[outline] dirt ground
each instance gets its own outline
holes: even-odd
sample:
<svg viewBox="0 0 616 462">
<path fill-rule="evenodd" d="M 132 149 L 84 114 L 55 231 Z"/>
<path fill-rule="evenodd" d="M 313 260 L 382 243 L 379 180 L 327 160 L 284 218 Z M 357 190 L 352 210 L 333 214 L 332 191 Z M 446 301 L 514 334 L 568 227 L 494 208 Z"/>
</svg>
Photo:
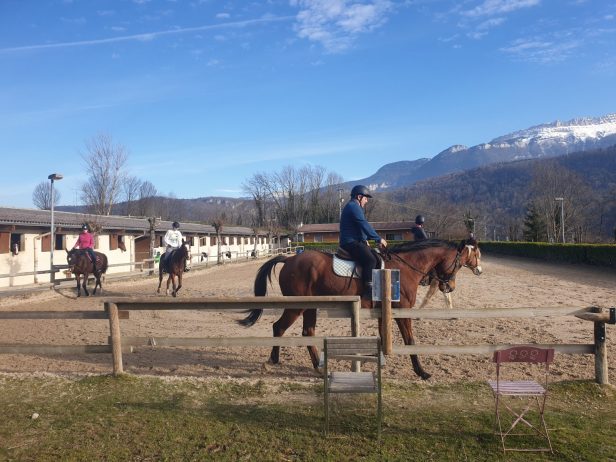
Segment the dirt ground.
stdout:
<svg viewBox="0 0 616 462">
<path fill-rule="evenodd" d="M 464 268 L 460 271 L 453 299 L 455 309 L 467 309 L 526 307 L 556 307 L 616 306 L 616 272 L 603 268 L 546 263 L 529 260 L 484 256 L 482 264 L 484 272 L 479 278 Z M 269 348 L 174 348 L 144 347 L 124 356 L 125 370 L 133 374 L 245 379 L 271 381 L 312 382 L 320 380 L 313 370 L 306 348 L 286 348 L 282 350 L 280 365 L 268 365 Z M 552 343 L 592 343 L 593 323 L 570 317 L 505 320 L 475 320 L 417 321 L 413 324 L 419 344 Z M 122 321 L 122 333 L 127 336 L 170 337 L 271 336 L 271 326 L 278 316 L 265 314 L 255 326 L 247 329 L 235 323 L 244 316 L 239 313 L 209 313 L 193 311 L 164 312 L 131 312 L 131 319 Z M 107 320 L 5 320 L 0 323 L 0 344 L 106 344 L 110 328 Z M 17 297 L 0 296 L 0 311 L 31 310 L 102 310 L 104 298 L 131 295 L 155 297 L 157 278 L 107 282 L 103 296 L 76 298 L 74 289 Z M 179 297 L 218 296 L 249 296 L 257 269 L 264 260 L 196 270 L 186 274 Z M 0 373 L 106 374 L 111 372 L 111 354 L 47 356 L 2 354 L 0 358 Z M 435 384 L 482 380 L 494 373 L 489 357 L 469 355 L 458 356 L 436 355 L 422 357 L 423 366 L 433 377 L 427 382 Z M 570 355 L 558 354 L 553 369 L 559 380 L 594 379 L 594 358 L 589 355 Z M 388 358 L 384 374 L 386 380 L 412 382 L 422 381 L 413 373 L 408 356 L 393 356 Z M 349 320 L 320 319 L 317 325 L 317 335 L 350 335 Z M 614 326 L 608 326 L 608 354 L 612 381 L 616 381 L 616 349 L 609 337 L 616 335 Z M 438 293 L 427 307 L 446 310 L 443 297 Z M 376 321 L 362 324 L 363 335 L 376 335 Z M 299 320 L 285 335 L 301 336 L 301 322 Z M 422 299 L 426 289 L 420 287 L 418 300 Z M 394 342 L 403 344 L 398 335 Z"/>
</svg>

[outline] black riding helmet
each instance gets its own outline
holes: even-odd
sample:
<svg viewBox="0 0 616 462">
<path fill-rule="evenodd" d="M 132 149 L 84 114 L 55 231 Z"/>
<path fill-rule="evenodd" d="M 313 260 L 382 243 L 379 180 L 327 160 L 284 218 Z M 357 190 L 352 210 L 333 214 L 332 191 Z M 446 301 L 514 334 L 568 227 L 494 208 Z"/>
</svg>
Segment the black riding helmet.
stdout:
<svg viewBox="0 0 616 462">
<path fill-rule="evenodd" d="M 372 194 L 371 196 L 370 191 L 366 186 L 362 185 L 357 185 L 352 188 L 351 193 L 351 197 L 354 198 L 358 196 L 358 195 L 362 195 L 369 198 L 372 198 Z"/>
<path fill-rule="evenodd" d="M 175 229 L 179 229 L 180 228 L 180 224 L 176 221 L 172 223 L 172 227 Z"/>
<path fill-rule="evenodd" d="M 81 227 L 82 230 L 86 230 L 89 231 L 89 227 L 87 223 L 84 223 Z"/>
<path fill-rule="evenodd" d="M 425 221 L 424 216 L 422 215 L 417 215 L 415 219 L 415 223 L 419 225 L 419 224 L 423 224 Z"/>
</svg>

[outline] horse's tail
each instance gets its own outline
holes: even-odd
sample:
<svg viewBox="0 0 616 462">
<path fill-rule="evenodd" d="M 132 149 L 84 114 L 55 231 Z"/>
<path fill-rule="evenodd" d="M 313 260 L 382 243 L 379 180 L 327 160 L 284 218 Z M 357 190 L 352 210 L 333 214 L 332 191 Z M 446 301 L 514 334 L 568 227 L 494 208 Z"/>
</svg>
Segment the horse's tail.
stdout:
<svg viewBox="0 0 616 462">
<path fill-rule="evenodd" d="M 101 253 L 101 268 L 100 272 L 101 274 L 106 273 L 106 272 L 108 268 L 108 260 L 106 255 Z"/>
<path fill-rule="evenodd" d="M 265 296 L 267 293 L 267 285 L 268 281 L 271 283 L 272 276 L 271 275 L 274 268 L 277 264 L 285 261 L 287 257 L 283 255 L 279 255 L 263 264 L 259 269 L 254 283 L 254 296 Z M 250 327 L 256 323 L 260 318 L 263 312 L 263 309 L 255 309 L 250 311 L 248 316 L 238 322 L 241 326 Z"/>
</svg>

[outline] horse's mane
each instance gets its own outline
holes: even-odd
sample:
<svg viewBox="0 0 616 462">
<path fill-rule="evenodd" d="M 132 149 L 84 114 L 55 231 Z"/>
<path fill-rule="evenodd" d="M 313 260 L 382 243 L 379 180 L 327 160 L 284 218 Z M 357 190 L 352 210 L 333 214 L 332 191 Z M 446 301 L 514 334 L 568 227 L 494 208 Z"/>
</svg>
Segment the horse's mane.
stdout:
<svg viewBox="0 0 616 462">
<path fill-rule="evenodd" d="M 438 239 L 428 239 L 426 240 L 414 241 L 406 242 L 389 247 L 389 251 L 393 253 L 398 253 L 418 251 L 427 249 L 432 248 L 452 248 L 454 249 L 458 247 L 455 243 Z"/>
</svg>

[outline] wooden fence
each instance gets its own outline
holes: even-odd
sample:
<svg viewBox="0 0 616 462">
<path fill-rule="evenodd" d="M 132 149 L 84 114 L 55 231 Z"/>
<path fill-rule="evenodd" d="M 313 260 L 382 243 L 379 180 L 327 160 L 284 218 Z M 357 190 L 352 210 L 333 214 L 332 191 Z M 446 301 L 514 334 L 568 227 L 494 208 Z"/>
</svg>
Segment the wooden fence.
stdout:
<svg viewBox="0 0 616 462">
<path fill-rule="evenodd" d="M 313 345 L 322 348 L 324 337 L 290 337 L 182 338 L 160 337 L 122 337 L 119 319 L 128 319 L 131 310 L 201 310 L 221 312 L 230 311 L 243 311 L 258 308 L 279 311 L 285 308 L 302 309 L 318 309 L 320 318 L 339 318 L 351 320 L 351 336 L 359 336 L 361 321 L 383 318 L 382 340 L 384 354 L 445 354 L 449 355 L 470 354 L 488 355 L 499 349 L 510 347 L 510 344 L 462 345 L 419 345 L 405 346 L 392 344 L 392 320 L 398 318 L 445 320 L 503 318 L 527 318 L 565 316 L 574 316 L 594 322 L 594 342 L 587 344 L 535 344 L 539 347 L 550 347 L 563 354 L 591 354 L 595 356 L 595 379 L 600 384 L 609 384 L 606 337 L 606 323 L 616 323 L 616 309 L 612 308 L 608 311 L 594 307 L 515 308 L 471 310 L 431 310 L 391 309 L 391 296 L 389 284 L 383 284 L 382 307 L 370 310 L 360 309 L 360 299 L 356 296 L 298 297 L 220 297 L 172 299 L 156 297 L 142 298 L 124 297 L 105 300 L 105 312 L 85 311 L 59 312 L 55 311 L 34 312 L 30 311 L 0 312 L 0 319 L 109 319 L 110 336 L 108 345 L 0 345 L 0 353 L 48 354 L 55 353 L 112 353 L 114 375 L 123 373 L 122 353 L 136 346 L 152 345 L 165 346 L 227 347 L 240 346 L 264 347 L 279 346 L 285 347 Z M 388 277 L 386 270 L 383 277 L 385 283 Z"/>
</svg>

